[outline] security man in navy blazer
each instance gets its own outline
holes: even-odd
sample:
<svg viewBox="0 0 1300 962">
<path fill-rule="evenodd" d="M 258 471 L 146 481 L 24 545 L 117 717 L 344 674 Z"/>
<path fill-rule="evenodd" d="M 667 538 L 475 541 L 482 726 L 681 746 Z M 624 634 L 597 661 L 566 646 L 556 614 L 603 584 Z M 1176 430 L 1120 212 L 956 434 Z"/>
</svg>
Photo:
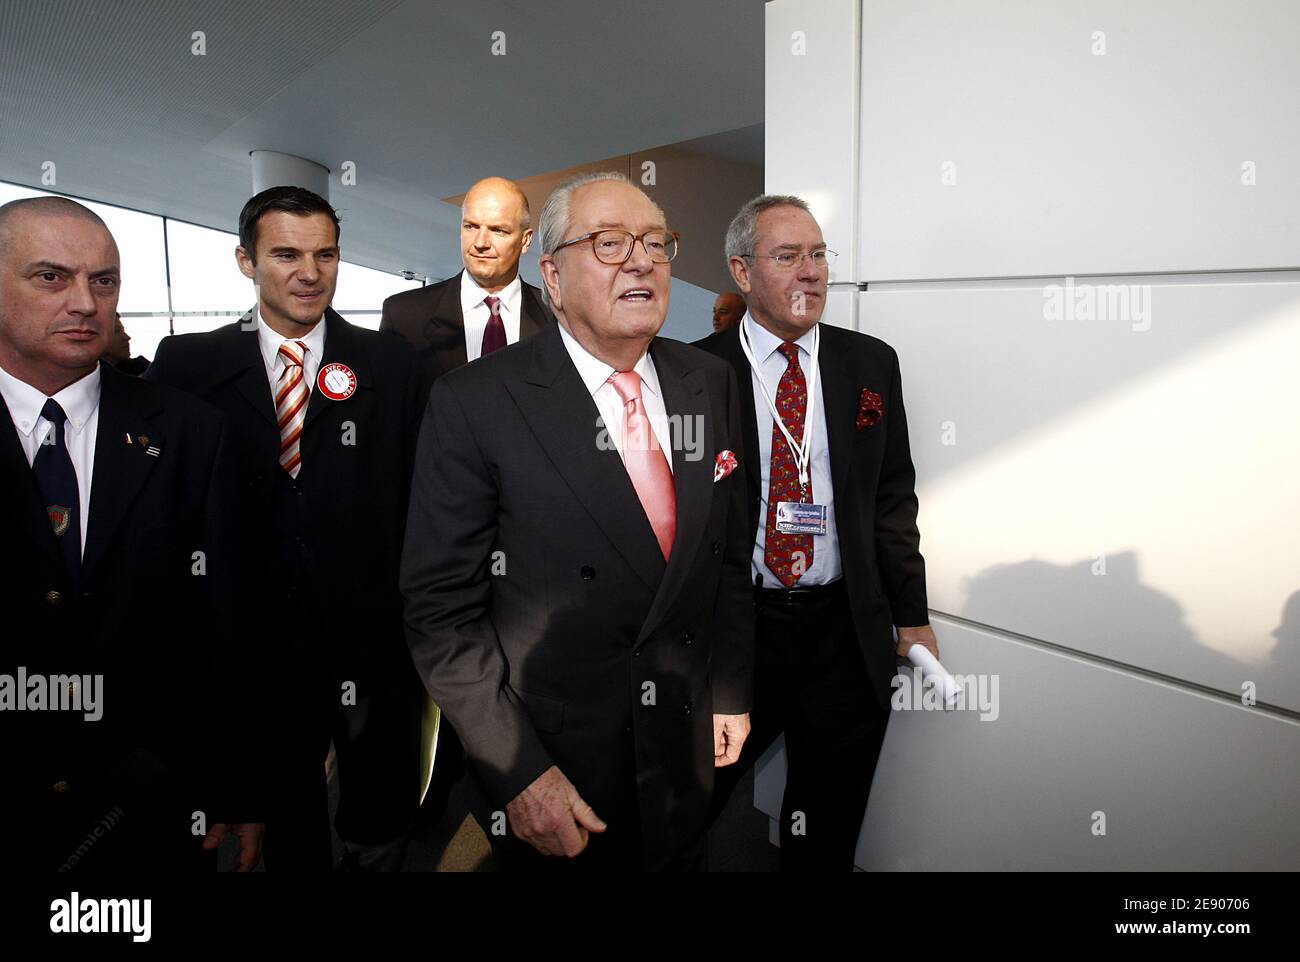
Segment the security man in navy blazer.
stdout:
<svg viewBox="0 0 1300 962">
<path fill-rule="evenodd" d="M 331 860 L 325 770 L 331 739 L 335 748 L 340 789 L 336 827 L 346 846 L 343 868 L 393 870 L 401 866 L 405 840 L 422 792 L 421 728 L 425 699 L 403 640 L 398 570 L 417 431 L 428 392 L 414 350 L 398 338 L 352 326 L 329 307 L 339 267 L 339 220 L 326 200 L 300 187 L 274 187 L 253 196 L 240 214 L 238 265 L 258 287 L 258 306 L 238 322 L 211 332 L 167 337 L 145 378 L 183 388 L 225 412 L 230 426 L 241 488 L 241 537 L 252 549 L 244 572 L 255 609 L 245 628 L 261 641 L 258 661 L 246 668 L 265 677 L 266 737 L 275 749 L 266 848 L 267 869 L 328 870 Z"/>
<path fill-rule="evenodd" d="M 229 831 L 239 837 L 238 870 L 253 870 L 262 834 L 249 759 L 257 752 L 242 724 L 248 707 L 244 661 L 227 539 L 230 498 L 225 425 L 219 411 L 187 394 L 122 374 L 100 359 L 112 335 L 121 277 L 118 248 L 100 217 L 67 198 L 40 196 L 0 206 L 0 505 L 0 605 L 6 622 L 0 636 L 0 818 L 8 828 L 3 870 L 172 873 L 216 867 L 211 853 Z"/>
<path fill-rule="evenodd" d="M 725 239 L 729 268 L 749 307 L 740 325 L 697 344 L 731 363 L 739 378 L 745 428 L 745 466 L 752 548 L 751 568 L 757 617 L 754 728 L 738 766 L 720 771 L 714 805 L 715 818 L 743 772 L 784 732 L 788 768 L 780 824 L 783 871 L 852 871 L 856 844 L 889 714 L 896 659 L 917 643 L 939 653 L 928 619 L 924 564 L 919 548 L 918 506 L 897 354 L 877 338 L 820 323 L 833 258 L 805 201 L 789 195 L 764 195 L 747 203 L 732 221 Z"/>
</svg>

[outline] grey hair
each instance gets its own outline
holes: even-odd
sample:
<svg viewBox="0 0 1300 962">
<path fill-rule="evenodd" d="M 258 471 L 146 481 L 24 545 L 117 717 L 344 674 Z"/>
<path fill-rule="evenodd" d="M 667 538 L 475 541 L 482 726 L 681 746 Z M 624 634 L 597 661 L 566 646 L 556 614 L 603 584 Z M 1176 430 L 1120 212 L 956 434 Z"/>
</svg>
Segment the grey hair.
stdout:
<svg viewBox="0 0 1300 962">
<path fill-rule="evenodd" d="M 540 214 L 537 232 L 541 255 L 553 254 L 563 242 L 571 224 L 570 207 L 572 194 L 581 187 L 601 181 L 611 181 L 623 183 L 638 189 L 625 174 L 613 171 L 599 171 L 581 174 L 556 187 L 547 198 Z M 550 307 L 549 291 L 543 281 L 542 288 L 543 301 Z"/>
<path fill-rule="evenodd" d="M 724 249 L 727 260 L 737 256 L 743 257 L 753 255 L 757 239 L 756 222 L 760 214 L 769 209 L 785 206 L 795 207 L 811 214 L 809 206 L 802 198 L 792 195 L 765 195 L 755 197 L 742 206 L 731 222 L 727 230 Z"/>
</svg>

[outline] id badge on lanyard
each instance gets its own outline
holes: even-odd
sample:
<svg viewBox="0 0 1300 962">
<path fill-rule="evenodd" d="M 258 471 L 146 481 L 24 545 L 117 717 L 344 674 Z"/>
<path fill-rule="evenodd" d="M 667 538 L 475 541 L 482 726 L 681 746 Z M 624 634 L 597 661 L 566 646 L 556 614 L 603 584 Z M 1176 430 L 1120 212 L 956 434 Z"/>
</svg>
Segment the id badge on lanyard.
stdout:
<svg viewBox="0 0 1300 962">
<path fill-rule="evenodd" d="M 744 319 L 739 334 L 742 348 L 756 376 L 760 390 L 776 425 L 781 432 L 795 459 L 799 474 L 801 497 L 806 498 L 810 487 L 810 469 L 816 395 L 820 341 L 820 329 L 815 327 L 811 366 L 812 375 L 808 380 L 808 402 L 805 414 L 802 444 L 796 443 L 779 415 L 775 403 L 763 381 L 753 354 Z M 779 501 L 776 506 L 776 527 L 778 532 L 784 534 L 823 536 L 827 534 L 827 505 L 801 500 L 797 502 Z"/>
</svg>

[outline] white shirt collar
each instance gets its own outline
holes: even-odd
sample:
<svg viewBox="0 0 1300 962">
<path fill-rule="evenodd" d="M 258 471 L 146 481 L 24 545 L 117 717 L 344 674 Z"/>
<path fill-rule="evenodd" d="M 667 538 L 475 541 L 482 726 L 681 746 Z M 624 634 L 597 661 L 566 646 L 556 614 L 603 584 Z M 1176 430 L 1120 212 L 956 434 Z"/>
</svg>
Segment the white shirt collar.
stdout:
<svg viewBox="0 0 1300 962">
<path fill-rule="evenodd" d="M 279 356 L 279 346 L 286 341 L 302 341 L 319 362 L 323 357 L 326 325 L 323 316 L 306 336 L 295 338 L 287 338 L 270 328 L 261 317 L 259 308 L 255 308 L 259 346 L 267 369 L 273 371 L 279 368 L 282 362 Z"/>
<path fill-rule="evenodd" d="M 17 429 L 25 436 L 29 436 L 36 427 L 46 400 L 47 396 L 31 385 L 17 378 L 0 367 L 0 395 L 2 395 Z M 100 398 L 101 375 L 98 363 L 91 372 L 56 393 L 53 398 L 63 409 L 74 432 L 79 432 L 96 409 Z"/>
<path fill-rule="evenodd" d="M 489 293 L 481 287 L 467 270 L 461 270 L 461 302 L 463 315 L 468 314 L 470 310 L 482 304 Z M 492 295 L 500 299 L 501 307 L 511 310 L 521 292 L 522 282 L 517 272 L 513 280 L 501 290 Z"/>
<path fill-rule="evenodd" d="M 745 324 L 756 362 L 761 366 L 784 342 L 753 319 L 747 310 L 741 323 Z M 803 356 L 811 357 L 812 343 L 817 324 L 813 326 L 795 341 Z"/>
<path fill-rule="evenodd" d="M 564 344 L 587 390 L 593 395 L 605 385 L 616 371 L 612 366 L 590 354 L 570 332 L 561 324 L 557 324 Z M 655 368 L 648 350 L 643 353 L 632 369 L 640 376 L 643 386 L 656 396 L 661 396 L 661 391 Z"/>
</svg>

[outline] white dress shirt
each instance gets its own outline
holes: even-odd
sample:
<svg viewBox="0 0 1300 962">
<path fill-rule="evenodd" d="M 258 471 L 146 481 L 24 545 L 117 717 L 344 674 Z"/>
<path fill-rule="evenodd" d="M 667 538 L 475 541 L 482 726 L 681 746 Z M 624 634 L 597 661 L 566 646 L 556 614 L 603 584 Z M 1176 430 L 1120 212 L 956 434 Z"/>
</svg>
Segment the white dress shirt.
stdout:
<svg viewBox="0 0 1300 962">
<path fill-rule="evenodd" d="M 803 587 L 828 584 L 842 577 L 842 567 L 836 530 L 828 439 L 826 427 L 824 394 L 819 376 L 816 391 L 810 472 L 813 502 L 827 506 L 827 534 L 813 537 L 813 561 L 794 587 Z M 762 576 L 764 588 L 784 588 L 778 577 L 766 567 L 764 556 L 774 420 L 760 390 L 758 374 L 751 368 L 761 471 L 760 486 L 760 513 L 752 561 L 752 576 Z M 756 322 L 747 312 L 742 322 L 746 326 L 754 356 L 771 399 L 776 400 L 780 380 L 788 365 L 786 357 L 778 350 L 783 342 Z M 815 327 L 797 340 L 799 364 L 807 383 L 811 367 L 811 350 Z"/>
<path fill-rule="evenodd" d="M 492 312 L 485 302 L 487 296 L 494 296 L 500 299 L 498 310 L 504 325 L 507 345 L 518 343 L 520 335 L 520 314 L 522 294 L 522 281 L 518 275 L 500 291 L 491 295 L 477 283 L 466 269 L 461 274 L 461 304 L 468 361 L 473 361 L 481 357 L 482 339 Z"/>
<path fill-rule="evenodd" d="M 616 389 L 609 379 L 616 372 L 613 367 L 593 356 L 560 323 L 559 327 L 563 343 L 596 405 L 603 424 L 592 424 L 593 441 L 597 443 L 601 426 L 606 429 L 609 437 L 624 460 L 625 406 Z M 670 469 L 674 470 L 668 418 L 655 366 L 647 350 L 632 368 L 641 378 L 643 408 Z"/>
<path fill-rule="evenodd" d="M 93 371 L 55 394 L 53 398 L 62 408 L 68 418 L 65 424 L 66 445 L 77 478 L 82 552 L 84 556 L 87 533 L 97 431 L 101 378 L 99 365 Z M 54 424 L 40 415 L 48 396 L 0 368 L 0 392 L 7 406 L 29 464 L 33 463 L 39 448 L 54 429 Z"/>
<path fill-rule="evenodd" d="M 326 326 L 322 317 L 306 336 L 298 338 L 286 338 L 268 326 L 260 317 L 260 311 L 257 311 L 257 329 L 259 344 L 269 382 L 272 400 L 276 395 L 281 373 L 286 365 L 286 360 L 278 354 L 282 343 L 300 341 L 308 347 L 304 355 L 303 368 L 304 379 L 309 395 L 314 389 L 324 350 Z"/>
</svg>

